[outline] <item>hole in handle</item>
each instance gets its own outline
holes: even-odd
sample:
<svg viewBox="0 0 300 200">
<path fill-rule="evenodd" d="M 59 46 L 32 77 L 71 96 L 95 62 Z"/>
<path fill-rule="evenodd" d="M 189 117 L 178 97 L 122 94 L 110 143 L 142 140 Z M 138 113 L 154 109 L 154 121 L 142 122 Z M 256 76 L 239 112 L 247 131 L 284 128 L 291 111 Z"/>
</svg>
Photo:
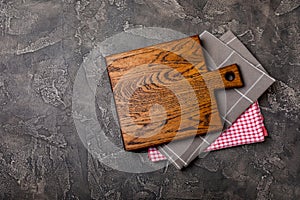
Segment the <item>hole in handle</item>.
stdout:
<svg viewBox="0 0 300 200">
<path fill-rule="evenodd" d="M 228 72 L 226 72 L 225 75 L 225 79 L 228 81 L 233 81 L 235 79 L 235 75 L 234 72 L 230 71 Z"/>
</svg>

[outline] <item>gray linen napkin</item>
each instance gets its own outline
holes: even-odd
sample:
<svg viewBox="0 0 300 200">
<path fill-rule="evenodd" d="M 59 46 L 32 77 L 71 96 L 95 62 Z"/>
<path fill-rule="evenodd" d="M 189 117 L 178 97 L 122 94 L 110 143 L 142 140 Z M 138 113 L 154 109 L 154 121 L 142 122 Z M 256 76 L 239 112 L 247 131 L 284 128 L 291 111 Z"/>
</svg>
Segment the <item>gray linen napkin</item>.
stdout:
<svg viewBox="0 0 300 200">
<path fill-rule="evenodd" d="M 252 104 L 275 82 L 275 79 L 271 77 L 257 60 L 234 34 L 230 30 L 218 39 L 210 33 L 205 30 L 200 36 L 201 41 L 204 48 L 215 63 L 215 65 L 210 65 L 211 70 L 235 63 L 239 65 L 245 87 L 237 89 L 226 90 L 225 95 L 217 94 L 217 98 L 220 114 L 225 123 L 224 127 L 227 128 Z M 197 157 L 202 157 L 206 155 L 205 149 L 209 146 L 220 136 L 221 132 L 210 133 L 205 136 L 201 136 L 173 142 L 159 147 L 158 150 L 167 157 L 169 161 L 179 169 L 181 169 L 186 166 Z"/>
</svg>

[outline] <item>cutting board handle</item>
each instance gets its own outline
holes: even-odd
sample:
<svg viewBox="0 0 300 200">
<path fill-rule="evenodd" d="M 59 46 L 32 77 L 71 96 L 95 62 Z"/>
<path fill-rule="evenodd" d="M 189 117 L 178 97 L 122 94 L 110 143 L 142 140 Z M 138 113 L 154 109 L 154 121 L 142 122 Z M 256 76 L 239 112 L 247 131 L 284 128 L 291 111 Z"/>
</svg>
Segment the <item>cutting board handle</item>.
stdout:
<svg viewBox="0 0 300 200">
<path fill-rule="evenodd" d="M 228 66 L 227 66 L 214 71 L 211 71 L 204 74 L 203 77 L 209 89 L 219 89 L 223 88 L 227 89 L 234 88 L 242 87 L 243 85 L 242 77 L 237 64 L 233 64 Z"/>
</svg>

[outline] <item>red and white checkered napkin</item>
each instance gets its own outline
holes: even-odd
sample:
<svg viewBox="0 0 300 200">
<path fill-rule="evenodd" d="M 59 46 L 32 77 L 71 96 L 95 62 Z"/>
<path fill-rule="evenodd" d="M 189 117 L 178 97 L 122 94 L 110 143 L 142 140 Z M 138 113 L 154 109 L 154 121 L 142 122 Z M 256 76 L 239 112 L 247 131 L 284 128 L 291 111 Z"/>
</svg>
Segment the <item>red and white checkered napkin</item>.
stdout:
<svg viewBox="0 0 300 200">
<path fill-rule="evenodd" d="M 257 102 L 255 102 L 226 130 L 208 147 L 206 151 L 210 151 L 217 150 L 225 148 L 247 144 L 255 143 L 259 142 L 263 142 L 266 135 L 268 135 L 263 122 L 263 115 L 261 114 L 259 106 Z M 163 155 L 154 147 L 148 149 L 148 156 L 151 161 L 155 162 L 168 159 Z"/>
</svg>

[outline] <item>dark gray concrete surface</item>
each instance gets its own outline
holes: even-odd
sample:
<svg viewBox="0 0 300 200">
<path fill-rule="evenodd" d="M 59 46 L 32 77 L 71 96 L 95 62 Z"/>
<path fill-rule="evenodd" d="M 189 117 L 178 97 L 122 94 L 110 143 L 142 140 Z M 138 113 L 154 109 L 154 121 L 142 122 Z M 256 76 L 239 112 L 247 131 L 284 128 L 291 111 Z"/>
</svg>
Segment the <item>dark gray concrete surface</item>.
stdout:
<svg viewBox="0 0 300 200">
<path fill-rule="evenodd" d="M 283 0 L 237 1 L 207 0 L 203 1 L 191 0 L 108 0 L 104 1 L 86 0 L 79 1 L 71 0 L 52 1 L 40 0 L 0 0 L 0 161 L 0 199 L 300 199 L 300 133 L 299 128 L 300 94 L 300 15 L 299 0 Z M 230 29 L 239 37 L 259 60 L 270 74 L 278 80 L 259 100 L 265 119 L 265 123 L 270 135 L 264 143 L 244 146 L 210 153 L 207 157 L 195 161 L 185 170 L 179 171 L 172 166 L 154 172 L 142 174 L 132 174 L 110 169 L 96 160 L 87 152 L 78 136 L 72 117 L 72 88 L 77 71 L 85 58 L 96 45 L 110 36 L 135 27 L 160 27 L 169 28 L 189 35 L 193 35 L 207 30 L 218 36 Z"/>
</svg>

